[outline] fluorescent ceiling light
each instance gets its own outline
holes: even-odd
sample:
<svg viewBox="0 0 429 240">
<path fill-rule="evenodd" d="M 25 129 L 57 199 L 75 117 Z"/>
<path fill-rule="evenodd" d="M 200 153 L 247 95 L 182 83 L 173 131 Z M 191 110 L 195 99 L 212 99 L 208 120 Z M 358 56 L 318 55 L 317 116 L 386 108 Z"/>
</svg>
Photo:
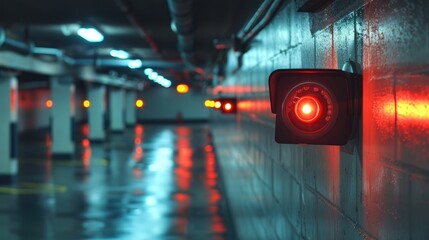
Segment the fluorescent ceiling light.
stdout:
<svg viewBox="0 0 429 240">
<path fill-rule="evenodd" d="M 164 83 L 166 84 L 161 85 L 164 86 L 166 88 L 170 87 L 171 85 L 171 81 L 168 80 Z"/>
<path fill-rule="evenodd" d="M 78 35 L 86 40 L 90 42 L 101 42 L 104 40 L 104 36 L 97 30 L 94 28 L 90 27 L 88 28 L 80 28 L 77 32 Z"/>
<path fill-rule="evenodd" d="M 150 74 L 153 72 L 154 72 L 152 68 L 147 68 L 144 70 L 144 74 L 148 76 Z"/>
<path fill-rule="evenodd" d="M 157 80 L 158 74 L 159 73 L 153 72 L 148 75 L 149 79 L 150 79 L 154 81 L 155 81 L 156 78 Z"/>
<path fill-rule="evenodd" d="M 142 67 L 143 64 L 141 60 L 137 59 L 133 60 L 130 60 L 128 64 L 128 67 L 132 69 L 134 69 Z"/>
<path fill-rule="evenodd" d="M 163 76 L 161 76 L 159 75 L 153 80 L 157 83 L 161 83 L 166 80 L 165 79 Z"/>
<path fill-rule="evenodd" d="M 123 50 L 116 50 L 114 49 L 110 51 L 110 55 L 113 57 L 115 57 L 121 59 L 126 59 L 130 57 L 130 54 L 127 52 Z"/>
<path fill-rule="evenodd" d="M 150 68 L 146 68 L 144 71 L 144 72 L 148 77 L 148 78 L 156 83 L 157 83 L 166 88 L 170 87 L 172 83 L 171 82 L 171 81 L 167 79 Z"/>
</svg>

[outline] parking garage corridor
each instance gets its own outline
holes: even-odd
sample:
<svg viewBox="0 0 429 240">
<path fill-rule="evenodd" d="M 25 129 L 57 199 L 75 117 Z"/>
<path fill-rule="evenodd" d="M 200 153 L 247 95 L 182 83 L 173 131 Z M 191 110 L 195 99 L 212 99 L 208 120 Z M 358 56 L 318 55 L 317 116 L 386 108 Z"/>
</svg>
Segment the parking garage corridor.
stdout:
<svg viewBox="0 0 429 240">
<path fill-rule="evenodd" d="M 0 239 L 166 239 L 233 239 L 233 230 L 230 226 L 225 194 L 222 189 L 209 127 L 204 124 L 174 125 L 148 124 L 126 129 L 122 134 L 111 134 L 105 143 L 94 143 L 87 140 L 88 126 L 84 124 L 75 138 L 79 143 L 73 160 L 63 160 L 52 158 L 50 152 L 51 140 L 48 132 L 40 132 L 22 135 L 20 139 L 19 174 L 14 185 L 0 187 Z"/>
</svg>

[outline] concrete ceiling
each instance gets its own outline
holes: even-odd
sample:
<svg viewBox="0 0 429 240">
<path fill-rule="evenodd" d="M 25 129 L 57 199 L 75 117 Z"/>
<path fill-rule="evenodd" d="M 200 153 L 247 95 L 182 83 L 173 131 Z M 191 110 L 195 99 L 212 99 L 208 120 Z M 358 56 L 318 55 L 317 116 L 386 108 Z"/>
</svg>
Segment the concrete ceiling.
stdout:
<svg viewBox="0 0 429 240">
<path fill-rule="evenodd" d="M 133 56 L 146 60 L 160 60 L 180 62 L 181 58 L 177 46 L 177 35 L 170 29 L 171 19 L 167 0 L 40 0 L 36 1 L 22 0 L 1 0 L 0 5 L 0 25 L 15 37 L 24 41 L 31 41 L 39 47 L 50 47 L 62 49 L 69 56 L 77 58 L 86 58 L 90 57 L 109 58 L 108 53 L 110 48 L 121 49 L 131 52 Z M 210 69 L 215 62 L 219 52 L 214 47 L 212 42 L 216 39 L 228 39 L 242 27 L 263 1 L 259 0 L 194 0 L 192 4 L 192 15 L 194 22 L 194 50 L 196 63 L 206 69 Z M 101 43 L 89 43 L 75 34 L 68 35 L 64 34 L 76 24 L 81 25 L 91 25 L 96 27 L 105 35 L 105 40 Z M 138 27 L 130 22 L 131 15 L 147 36 L 143 37 Z M 120 5 L 128 7 L 128 12 L 121 10 Z"/>
</svg>

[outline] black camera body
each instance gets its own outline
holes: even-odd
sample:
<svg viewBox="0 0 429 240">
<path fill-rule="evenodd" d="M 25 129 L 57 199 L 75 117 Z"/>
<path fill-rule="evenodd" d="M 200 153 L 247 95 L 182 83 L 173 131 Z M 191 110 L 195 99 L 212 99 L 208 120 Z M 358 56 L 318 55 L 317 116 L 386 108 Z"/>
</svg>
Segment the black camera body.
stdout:
<svg viewBox="0 0 429 240">
<path fill-rule="evenodd" d="M 298 144 L 337 145 L 345 145 L 352 136 L 356 128 L 361 106 L 361 86 L 362 78 L 360 75 L 339 70 L 331 69 L 279 69 L 271 73 L 269 77 L 269 86 L 271 107 L 271 111 L 276 114 L 275 133 L 275 139 L 277 143 Z"/>
</svg>

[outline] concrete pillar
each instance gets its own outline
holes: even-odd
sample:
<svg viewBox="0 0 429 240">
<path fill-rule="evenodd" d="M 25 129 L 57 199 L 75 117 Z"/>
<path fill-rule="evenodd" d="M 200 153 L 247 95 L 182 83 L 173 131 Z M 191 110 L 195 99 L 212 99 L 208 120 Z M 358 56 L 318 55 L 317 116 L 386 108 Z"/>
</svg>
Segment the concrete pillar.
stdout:
<svg viewBox="0 0 429 240">
<path fill-rule="evenodd" d="M 18 90 L 18 82 L 16 77 L 14 74 L 0 71 L 0 148 L 0 184 L 10 184 L 13 182 L 14 178 L 18 171 L 17 155 L 18 141 Z"/>
<path fill-rule="evenodd" d="M 124 89 L 115 88 L 111 88 L 110 91 L 109 105 L 110 121 L 110 130 L 113 132 L 119 132 L 123 131 L 125 126 L 124 123 Z"/>
<path fill-rule="evenodd" d="M 74 89 L 73 78 L 68 76 L 56 76 L 51 78 L 51 96 L 53 103 L 51 114 L 52 123 L 51 128 L 52 140 L 52 154 L 53 158 L 62 158 L 69 159 L 74 156 L 74 144 L 73 140 L 74 122 L 74 112 L 75 114 L 74 105 L 75 107 L 74 98 Z"/>
<path fill-rule="evenodd" d="M 125 113 L 126 117 L 125 118 L 126 126 L 134 127 L 134 126 L 136 123 L 136 107 L 135 103 L 136 99 L 136 95 L 137 95 L 135 91 L 126 91 L 125 109 L 126 115 Z"/>
<path fill-rule="evenodd" d="M 105 133 L 104 123 L 105 107 L 105 94 L 106 90 L 105 86 L 90 86 L 88 90 L 88 99 L 91 104 L 88 110 L 89 133 L 89 137 L 90 141 L 96 142 L 100 142 L 104 141 L 106 136 Z"/>
</svg>

